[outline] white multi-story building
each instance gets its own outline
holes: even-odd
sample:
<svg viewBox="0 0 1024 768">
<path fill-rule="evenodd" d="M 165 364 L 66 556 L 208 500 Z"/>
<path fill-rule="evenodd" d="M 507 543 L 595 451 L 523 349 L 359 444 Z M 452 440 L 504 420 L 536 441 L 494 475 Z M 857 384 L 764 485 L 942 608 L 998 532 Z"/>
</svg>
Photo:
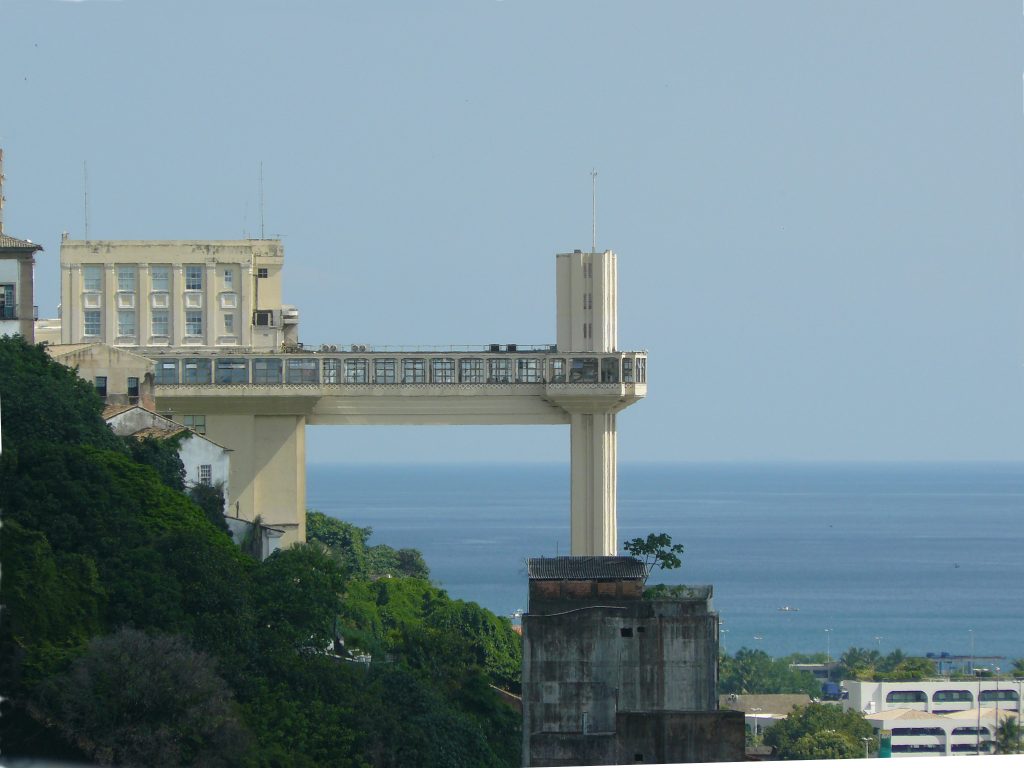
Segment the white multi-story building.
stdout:
<svg viewBox="0 0 1024 768">
<path fill-rule="evenodd" d="M 896 682 L 843 681 L 842 686 L 848 693 L 848 699 L 842 702 L 844 710 L 852 709 L 869 715 L 892 709 L 904 709 L 939 714 L 955 713 L 979 706 L 994 707 L 998 701 L 1001 709 L 1013 712 L 1019 711 L 1023 683 L 1019 681 L 1000 680 L 979 678 L 967 680 L 939 680 Z"/>
<path fill-rule="evenodd" d="M 890 734 L 893 756 L 931 756 L 986 753 L 991 751 L 997 728 L 1008 716 L 1019 717 L 1024 681 L 971 679 L 898 682 L 844 681 L 842 685 L 848 692 L 848 699 L 842 701 L 844 710 L 861 711 L 878 732 Z"/>
<path fill-rule="evenodd" d="M 298 310 L 282 303 L 283 248 L 278 240 L 202 241 L 78 241 L 65 238 L 61 245 L 61 340 L 63 344 L 99 342 L 114 346 L 153 350 L 173 348 L 236 349 L 273 352 L 298 341 Z"/>
</svg>

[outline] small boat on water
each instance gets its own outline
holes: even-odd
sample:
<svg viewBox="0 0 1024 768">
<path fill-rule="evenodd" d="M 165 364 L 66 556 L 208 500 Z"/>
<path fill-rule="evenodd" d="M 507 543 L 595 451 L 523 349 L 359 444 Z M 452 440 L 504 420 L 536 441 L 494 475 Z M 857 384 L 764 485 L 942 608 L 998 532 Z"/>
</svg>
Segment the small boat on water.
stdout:
<svg viewBox="0 0 1024 768">
<path fill-rule="evenodd" d="M 757 635 L 756 633 L 753 637 L 753 638 L 755 641 L 759 641 L 764 639 L 762 635 Z"/>
<path fill-rule="evenodd" d="M 783 612 L 798 612 L 799 610 L 798 608 L 787 605 L 779 608 L 778 611 Z"/>
</svg>

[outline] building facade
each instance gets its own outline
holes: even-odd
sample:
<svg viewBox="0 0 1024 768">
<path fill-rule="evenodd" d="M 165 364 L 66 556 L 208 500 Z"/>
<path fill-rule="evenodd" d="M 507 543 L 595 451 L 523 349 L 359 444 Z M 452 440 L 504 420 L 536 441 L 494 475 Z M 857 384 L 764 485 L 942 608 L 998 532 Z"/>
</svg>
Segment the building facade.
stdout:
<svg viewBox="0 0 1024 768">
<path fill-rule="evenodd" d="M 283 248 L 277 240 L 208 241 L 78 241 L 65 238 L 61 245 L 61 340 L 62 344 L 100 342 L 113 346 L 150 350 L 176 348 L 275 351 L 298 341 L 298 311 L 282 303 Z"/>
<path fill-rule="evenodd" d="M 1010 715 L 1019 718 L 1024 681 L 976 678 L 978 679 L 895 682 L 844 681 L 842 685 L 849 696 L 842 703 L 843 708 L 862 712 L 878 733 L 891 736 L 892 757 L 986 754 L 992 751 L 996 730 Z"/>
<path fill-rule="evenodd" d="M 529 610 L 522 618 L 523 760 L 527 766 L 553 766 L 738 761 L 744 756 L 744 713 L 719 710 L 717 705 L 718 615 L 711 608 L 711 587 L 694 587 L 690 598 L 644 600 L 645 565 L 632 557 L 575 557 L 535 558 L 529 561 Z"/>
</svg>

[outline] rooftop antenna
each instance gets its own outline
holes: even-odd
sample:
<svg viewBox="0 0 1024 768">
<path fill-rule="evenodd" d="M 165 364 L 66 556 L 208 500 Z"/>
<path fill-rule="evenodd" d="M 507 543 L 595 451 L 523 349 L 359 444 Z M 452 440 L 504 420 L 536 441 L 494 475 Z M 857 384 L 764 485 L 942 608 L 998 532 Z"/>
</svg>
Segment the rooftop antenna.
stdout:
<svg viewBox="0 0 1024 768">
<path fill-rule="evenodd" d="M 87 161 L 83 161 L 83 210 L 84 218 L 85 240 L 89 241 L 89 213 L 88 190 L 88 174 Z"/>
<path fill-rule="evenodd" d="M 259 183 L 260 220 L 260 238 L 261 240 L 265 239 L 264 218 L 264 195 L 263 172 L 263 162 L 260 160 Z"/>
<path fill-rule="evenodd" d="M 598 172 L 593 168 L 590 174 L 592 178 L 592 253 L 597 253 L 596 244 L 596 181 Z"/>
</svg>

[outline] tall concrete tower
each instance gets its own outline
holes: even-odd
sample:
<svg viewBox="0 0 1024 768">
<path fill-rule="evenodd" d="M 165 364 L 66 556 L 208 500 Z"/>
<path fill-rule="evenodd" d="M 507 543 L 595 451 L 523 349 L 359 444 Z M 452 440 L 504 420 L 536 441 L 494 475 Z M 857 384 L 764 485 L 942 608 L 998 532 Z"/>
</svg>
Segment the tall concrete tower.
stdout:
<svg viewBox="0 0 1024 768">
<path fill-rule="evenodd" d="M 593 390 L 586 396 L 558 402 L 570 415 L 571 469 L 571 547 L 573 555 L 615 555 L 617 551 L 617 448 L 616 413 L 622 406 L 618 392 L 608 393 L 601 384 L 620 383 L 618 363 L 606 363 L 598 354 L 615 352 L 617 345 L 617 258 L 615 252 L 585 253 L 578 250 L 556 256 L 557 349 L 563 354 L 595 353 L 594 357 L 572 357 L 568 381 L 577 386 L 593 383 Z"/>
</svg>

